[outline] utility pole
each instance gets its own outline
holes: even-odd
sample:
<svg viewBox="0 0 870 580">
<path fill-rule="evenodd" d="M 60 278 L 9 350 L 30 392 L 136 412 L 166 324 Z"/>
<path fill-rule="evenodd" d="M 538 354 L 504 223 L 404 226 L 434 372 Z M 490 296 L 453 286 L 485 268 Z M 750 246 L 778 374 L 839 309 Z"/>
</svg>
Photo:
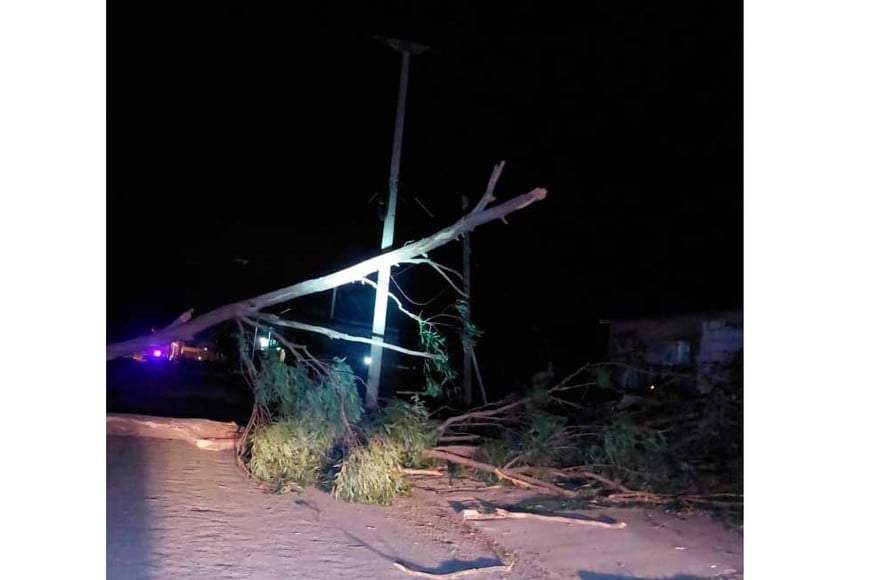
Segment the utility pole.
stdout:
<svg viewBox="0 0 870 580">
<path fill-rule="evenodd" d="M 389 198 L 382 237 L 381 250 L 387 250 L 393 246 L 397 199 L 398 179 L 400 163 L 409 70 L 410 56 L 424 53 L 429 47 L 408 41 L 376 36 L 377 40 L 384 42 L 401 53 L 402 59 L 400 83 L 396 118 L 393 141 L 389 186 Z M 382 372 L 383 342 L 386 326 L 389 287 L 391 266 L 387 264 L 379 269 L 372 329 L 372 344 L 367 385 L 365 405 L 367 410 L 377 409 L 380 380 Z"/>
<path fill-rule="evenodd" d="M 470 242 L 470 233 L 463 234 L 463 277 L 464 285 L 463 289 L 466 297 L 466 305 L 465 318 L 463 326 L 467 328 L 470 323 L 471 317 L 470 309 L 471 305 L 470 282 L 470 257 L 471 253 Z M 472 390 L 472 378 L 471 374 L 472 360 L 472 347 L 463 341 L 463 385 L 464 401 L 467 407 L 471 406 L 473 401 Z M 461 203 L 462 215 L 466 215 L 469 201 L 464 194 L 461 198 Z"/>
</svg>

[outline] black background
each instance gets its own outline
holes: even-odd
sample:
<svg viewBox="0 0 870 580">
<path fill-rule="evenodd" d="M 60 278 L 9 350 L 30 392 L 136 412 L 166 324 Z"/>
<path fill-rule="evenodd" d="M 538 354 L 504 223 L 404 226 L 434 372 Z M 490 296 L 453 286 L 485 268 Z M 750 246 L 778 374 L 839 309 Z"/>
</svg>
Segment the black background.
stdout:
<svg viewBox="0 0 870 580">
<path fill-rule="evenodd" d="M 507 161 L 495 195 L 502 200 L 542 185 L 550 191 L 547 199 L 473 232 L 473 315 L 485 332 L 479 355 L 491 369 L 522 358 L 532 367 L 554 354 L 567 364 L 595 354 L 601 340 L 598 319 L 732 307 L 742 305 L 742 8 L 739 2 L 619 2 L 599 0 L 585 3 L 357 2 L 293 2 L 283 6 L 253 2 L 187 2 L 113 6 L 109 13 L 107 304 L 109 340 L 125 339 L 167 323 L 186 309 L 205 310 L 332 271 L 378 252 L 382 227 L 374 194 L 386 196 L 401 57 L 372 35 L 406 38 L 438 48 L 438 52 L 412 57 L 400 180 L 396 244 L 427 236 L 459 217 L 461 194 L 477 201 L 496 162 Z M 417 267 L 396 278 L 415 300 L 426 301 L 442 289 Z M 461 243 L 434 251 L 432 258 L 461 270 Z M 366 304 L 343 315 L 365 319 Z M 328 308 L 328 295 L 307 301 Z"/>
</svg>

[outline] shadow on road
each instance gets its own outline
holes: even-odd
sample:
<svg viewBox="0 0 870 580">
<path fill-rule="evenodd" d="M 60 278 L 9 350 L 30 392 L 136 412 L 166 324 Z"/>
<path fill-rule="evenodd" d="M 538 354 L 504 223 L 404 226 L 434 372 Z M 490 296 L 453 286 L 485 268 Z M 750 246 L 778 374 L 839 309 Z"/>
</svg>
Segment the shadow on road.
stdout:
<svg viewBox="0 0 870 580">
<path fill-rule="evenodd" d="M 141 439 L 137 437 L 124 437 L 108 436 L 106 445 L 107 465 L 107 525 L 106 530 L 107 580 L 146 580 L 151 578 L 151 539 L 149 535 L 151 524 L 148 503 L 148 470 Z"/>
<path fill-rule="evenodd" d="M 379 550 L 350 532 L 344 531 L 345 534 L 360 545 L 364 547 L 383 558 L 389 561 L 398 563 L 414 571 L 424 574 L 443 575 L 445 576 L 471 569 L 479 568 L 483 568 L 503 565 L 501 561 L 495 558 L 478 558 L 474 560 L 468 561 L 454 559 L 444 560 L 436 568 L 430 568 L 422 567 L 405 560 Z"/>
<path fill-rule="evenodd" d="M 627 576 L 602 573 L 580 570 L 577 577 L 583 580 L 715 580 L 718 578 L 726 579 L 726 576 L 718 577 L 705 577 L 689 575 L 680 575 L 664 577 L 651 577 Z"/>
</svg>

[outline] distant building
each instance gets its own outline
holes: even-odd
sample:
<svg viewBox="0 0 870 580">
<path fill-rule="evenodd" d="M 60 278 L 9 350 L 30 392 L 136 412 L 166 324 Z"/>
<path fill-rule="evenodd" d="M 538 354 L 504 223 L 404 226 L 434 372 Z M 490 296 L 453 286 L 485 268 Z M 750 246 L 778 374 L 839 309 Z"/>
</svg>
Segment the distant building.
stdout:
<svg viewBox="0 0 870 580">
<path fill-rule="evenodd" d="M 614 375 L 619 386 L 625 389 L 646 388 L 646 383 L 666 374 L 675 375 L 674 371 L 679 371 L 686 377 L 693 377 L 698 389 L 703 392 L 709 389 L 713 380 L 723 365 L 728 364 L 743 347 L 743 309 L 732 310 L 629 319 L 605 320 L 600 322 L 609 326 L 608 361 L 626 365 Z"/>
<path fill-rule="evenodd" d="M 156 345 L 143 352 L 133 354 L 130 358 L 138 361 L 159 360 L 177 361 L 184 360 L 192 360 L 200 362 L 215 362 L 223 359 L 222 355 L 216 348 L 207 346 L 204 344 L 192 344 L 179 341 L 174 341 L 164 345 Z"/>
</svg>

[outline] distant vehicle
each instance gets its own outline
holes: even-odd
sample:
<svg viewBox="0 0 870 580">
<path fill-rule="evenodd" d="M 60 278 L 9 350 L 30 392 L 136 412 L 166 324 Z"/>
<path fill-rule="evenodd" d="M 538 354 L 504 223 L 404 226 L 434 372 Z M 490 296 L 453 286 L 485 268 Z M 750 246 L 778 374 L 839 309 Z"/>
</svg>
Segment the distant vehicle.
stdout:
<svg viewBox="0 0 870 580">
<path fill-rule="evenodd" d="M 165 346 L 155 346 L 149 349 L 147 352 L 134 354 L 131 358 L 140 362 L 155 361 L 175 361 L 188 360 L 202 362 L 216 362 L 222 360 L 221 354 L 215 350 L 203 345 L 188 344 L 180 341 L 174 341 Z"/>
</svg>

